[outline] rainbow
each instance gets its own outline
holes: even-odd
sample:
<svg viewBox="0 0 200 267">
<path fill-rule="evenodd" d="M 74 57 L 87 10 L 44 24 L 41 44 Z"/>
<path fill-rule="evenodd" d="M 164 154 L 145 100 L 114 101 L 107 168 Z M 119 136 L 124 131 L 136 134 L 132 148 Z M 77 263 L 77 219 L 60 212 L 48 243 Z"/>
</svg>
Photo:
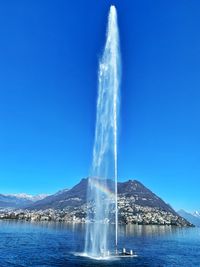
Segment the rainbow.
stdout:
<svg viewBox="0 0 200 267">
<path fill-rule="evenodd" d="M 101 180 L 97 178 L 92 178 L 94 177 L 90 178 L 89 177 L 89 181 L 90 185 L 94 187 L 106 195 L 111 199 L 115 200 L 115 196 L 114 192 L 109 189 L 108 187 L 101 183 Z"/>
</svg>

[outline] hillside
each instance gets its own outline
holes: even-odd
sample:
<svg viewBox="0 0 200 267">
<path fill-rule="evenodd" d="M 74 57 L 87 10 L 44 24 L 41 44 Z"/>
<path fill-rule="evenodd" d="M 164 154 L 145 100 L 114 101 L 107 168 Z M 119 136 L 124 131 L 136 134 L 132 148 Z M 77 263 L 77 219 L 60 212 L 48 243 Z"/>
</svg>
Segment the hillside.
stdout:
<svg viewBox="0 0 200 267">
<path fill-rule="evenodd" d="M 0 219 L 21 219 L 37 221 L 55 221 L 78 222 L 85 222 L 87 219 L 87 211 L 96 212 L 92 203 L 93 202 L 87 203 L 87 196 L 88 178 L 82 180 L 71 189 L 67 189 L 61 190 L 55 194 L 46 197 L 40 200 L 34 202 L 31 200 L 18 197 L 17 199 L 12 196 L 15 199 L 15 210 L 5 210 L 7 209 L 0 210 Z M 118 183 L 118 212 L 119 223 L 144 224 L 168 225 L 187 226 L 191 226 L 193 225 L 173 210 L 171 206 L 167 204 L 159 197 L 137 180 L 130 180 Z M 110 221 L 114 223 L 114 209 L 110 211 L 112 215 Z M 112 186 L 112 180 L 107 180 L 108 186 Z M 4 208 L 9 207 L 5 205 Z M 17 201 L 22 201 L 18 203 Z"/>
<path fill-rule="evenodd" d="M 87 199 L 87 194 L 88 178 L 82 180 L 70 190 L 65 190 L 55 194 L 47 197 L 41 200 L 36 202 L 26 208 L 33 209 L 46 209 L 50 208 L 59 209 L 63 209 L 71 207 L 77 207 L 82 205 L 86 203 Z M 144 207 L 148 206 L 149 207 L 155 208 L 155 207 L 167 212 L 176 213 L 168 204 L 166 204 L 163 200 L 157 196 L 143 185 L 143 184 L 136 180 L 130 180 L 126 182 L 118 182 L 118 197 L 119 199 L 123 197 L 127 198 L 131 198 L 131 200 L 135 205 L 139 205 Z"/>
<path fill-rule="evenodd" d="M 173 225 L 188 226 L 190 224 L 173 210 L 171 206 L 167 204 L 159 197 L 137 180 L 129 180 L 126 182 L 118 182 L 118 199 L 119 221 L 121 223 L 155 224 L 164 225 L 162 224 Z M 57 220 L 72 221 L 78 221 L 80 222 L 85 221 L 88 209 L 87 202 L 87 191 L 88 179 L 83 179 L 70 190 L 64 190 L 54 195 L 49 196 L 26 207 L 29 210 L 38 214 L 44 213 L 48 216 L 44 217 L 50 220 L 53 218 Z"/>
</svg>

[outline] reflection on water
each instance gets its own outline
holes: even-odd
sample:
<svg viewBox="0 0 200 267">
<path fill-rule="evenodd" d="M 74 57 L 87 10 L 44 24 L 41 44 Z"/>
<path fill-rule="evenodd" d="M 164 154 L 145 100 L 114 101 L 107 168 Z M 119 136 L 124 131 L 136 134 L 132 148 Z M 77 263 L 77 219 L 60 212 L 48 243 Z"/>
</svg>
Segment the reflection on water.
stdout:
<svg viewBox="0 0 200 267">
<path fill-rule="evenodd" d="M 36 231 L 44 229 L 46 232 L 49 228 L 49 230 L 53 230 L 56 231 L 56 230 L 60 231 L 64 230 L 64 231 L 68 230 L 73 232 L 76 231 L 81 231 L 86 228 L 84 224 L 73 223 L 55 222 L 43 221 L 45 222 L 34 222 L 19 220 L 0 220 L 0 232 L 2 232 L 2 228 L 5 231 L 9 230 L 9 229 L 14 231 L 16 228 L 16 230 L 27 231 Z"/>
<path fill-rule="evenodd" d="M 146 225 L 124 225 L 126 226 L 121 226 L 119 230 L 120 231 L 120 235 L 125 236 L 142 236 L 165 235 L 173 233 L 171 232 L 176 232 L 178 228 L 177 227 L 167 226 Z"/>
<path fill-rule="evenodd" d="M 39 223 L 35 222 L 13 221 L 0 221 L 0 267 L 8 267 L 13 266 L 24 267 L 28 266 L 39 267 L 50 266 L 54 267 L 59 266 L 105 266 L 105 262 L 98 262 L 76 256 L 72 253 L 82 253 L 84 248 L 84 242 L 85 224 L 73 224 L 46 222 Z M 132 259 L 125 259 L 114 262 L 110 261 L 106 263 L 106 266 L 146 266 L 150 267 L 159 266 L 164 266 L 168 267 L 175 266 L 199 266 L 200 258 L 200 228 L 184 228 L 165 226 L 120 225 L 119 230 L 119 248 L 133 249 L 140 257 Z M 109 228 L 111 239 L 115 237 L 114 225 L 110 225 Z"/>
</svg>

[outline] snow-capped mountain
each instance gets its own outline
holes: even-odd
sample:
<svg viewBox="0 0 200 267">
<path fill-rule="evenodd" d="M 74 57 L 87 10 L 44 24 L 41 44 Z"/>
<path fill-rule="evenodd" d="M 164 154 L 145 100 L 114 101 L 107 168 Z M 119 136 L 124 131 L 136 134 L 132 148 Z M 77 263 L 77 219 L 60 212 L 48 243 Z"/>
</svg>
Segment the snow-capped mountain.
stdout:
<svg viewBox="0 0 200 267">
<path fill-rule="evenodd" d="M 200 226 L 200 213 L 196 211 L 197 212 L 191 213 L 187 212 L 184 210 L 179 210 L 177 213 L 181 216 L 187 220 L 191 223 L 195 225 L 196 226 Z"/>
<path fill-rule="evenodd" d="M 198 217 L 196 218 L 200 218 L 200 212 L 199 211 L 195 211 L 193 214 L 193 216 Z"/>
<path fill-rule="evenodd" d="M 68 189 L 63 189 L 61 190 L 60 190 L 53 195 L 57 196 L 55 195 L 60 195 L 70 190 Z"/>
<path fill-rule="evenodd" d="M 44 194 L 36 195 L 31 195 L 23 193 L 19 193 L 21 194 L 0 194 L 0 208 L 21 208 L 29 205 L 35 202 L 43 199 L 49 195 Z"/>
<path fill-rule="evenodd" d="M 48 194 L 44 194 L 32 195 L 24 193 L 20 193 L 18 194 L 7 194 L 4 196 L 11 196 L 11 197 L 13 196 L 20 199 L 25 199 L 30 200 L 34 202 L 40 200 L 41 200 L 48 196 Z"/>
</svg>

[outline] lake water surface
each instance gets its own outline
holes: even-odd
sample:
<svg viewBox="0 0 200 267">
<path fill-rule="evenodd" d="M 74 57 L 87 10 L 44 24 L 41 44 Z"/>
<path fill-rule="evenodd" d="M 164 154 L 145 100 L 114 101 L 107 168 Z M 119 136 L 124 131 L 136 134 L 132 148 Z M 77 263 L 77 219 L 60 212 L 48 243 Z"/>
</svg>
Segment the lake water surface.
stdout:
<svg viewBox="0 0 200 267">
<path fill-rule="evenodd" d="M 119 227 L 119 248 L 125 247 L 131 248 L 138 253 L 138 258 L 125 258 L 117 260 L 103 261 L 92 260 L 84 257 L 76 256 L 76 253 L 83 253 L 84 243 L 85 225 L 75 224 L 53 223 L 38 223 L 7 221 L 0 221 L 0 267 L 25 267 L 29 266 L 40 267 L 53 266 L 51 267 L 62 266 L 121 266 L 138 266 L 143 267 L 166 266 L 170 267 L 177 266 L 200 266 L 200 228 L 183 228 L 164 226 L 137 226 L 131 225 Z M 110 226 L 111 239 L 114 238 L 114 226 Z"/>
</svg>

